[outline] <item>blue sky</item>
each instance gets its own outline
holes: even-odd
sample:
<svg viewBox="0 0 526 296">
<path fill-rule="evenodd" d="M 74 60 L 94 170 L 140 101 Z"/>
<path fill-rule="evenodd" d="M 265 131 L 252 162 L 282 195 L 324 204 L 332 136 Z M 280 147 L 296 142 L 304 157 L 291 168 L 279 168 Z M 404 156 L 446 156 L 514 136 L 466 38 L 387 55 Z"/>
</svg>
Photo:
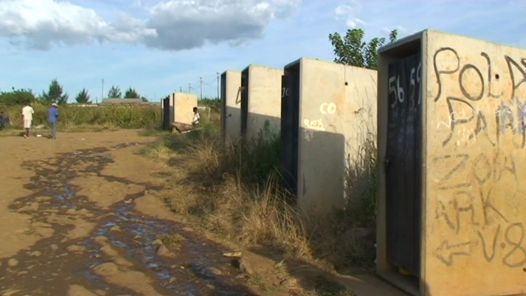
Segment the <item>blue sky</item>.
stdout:
<svg viewBox="0 0 526 296">
<path fill-rule="evenodd" d="M 203 96 L 215 97 L 217 93 L 217 74 L 227 70 L 241 70 L 250 64 L 260 64 L 279 68 L 302 56 L 332 60 L 334 55 L 327 35 L 336 31 L 342 34 L 349 28 L 359 27 L 365 30 L 367 39 L 377 36 L 386 37 L 389 31 L 397 28 L 401 37 L 429 28 L 510 45 L 526 48 L 526 0 L 430 0 L 426 1 L 406 0 L 341 0 L 67 0 L 0 0 L 0 91 L 9 90 L 13 87 L 31 89 L 36 95 L 46 91 L 52 79 L 57 79 L 72 100 L 85 87 L 93 100 L 100 102 L 104 78 L 104 96 L 113 84 L 123 91 L 131 87 L 152 101 L 156 101 L 174 91 L 190 90 L 200 96 L 199 80 L 203 78 Z"/>
</svg>

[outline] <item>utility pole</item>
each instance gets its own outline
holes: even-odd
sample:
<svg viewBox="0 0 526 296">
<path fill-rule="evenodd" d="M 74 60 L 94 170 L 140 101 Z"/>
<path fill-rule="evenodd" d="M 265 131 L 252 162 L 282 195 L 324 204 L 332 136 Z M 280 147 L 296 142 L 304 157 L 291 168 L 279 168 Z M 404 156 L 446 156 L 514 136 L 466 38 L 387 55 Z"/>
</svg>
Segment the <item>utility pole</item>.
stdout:
<svg viewBox="0 0 526 296">
<path fill-rule="evenodd" d="M 203 86 L 203 80 L 201 76 L 200 78 L 200 98 L 202 101 L 203 96 L 202 98 Z"/>
<path fill-rule="evenodd" d="M 192 89 L 191 83 L 189 83 L 188 86 L 188 93 L 191 93 Z"/>
<path fill-rule="evenodd" d="M 219 74 L 220 76 L 219 72 L 216 72 L 217 76 L 217 99 L 220 99 L 220 78 Z"/>
<path fill-rule="evenodd" d="M 101 96 L 101 103 L 102 103 L 104 96 L 104 79 L 102 79 L 102 83 Z"/>
<path fill-rule="evenodd" d="M 181 86 L 180 86 L 179 90 L 182 94 L 183 91 Z"/>
</svg>

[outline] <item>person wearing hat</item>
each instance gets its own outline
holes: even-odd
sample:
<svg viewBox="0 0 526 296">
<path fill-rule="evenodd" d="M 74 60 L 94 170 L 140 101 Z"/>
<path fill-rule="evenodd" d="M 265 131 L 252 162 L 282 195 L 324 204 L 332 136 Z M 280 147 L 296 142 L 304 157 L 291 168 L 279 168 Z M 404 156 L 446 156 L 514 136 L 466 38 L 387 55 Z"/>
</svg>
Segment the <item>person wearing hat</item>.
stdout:
<svg viewBox="0 0 526 296">
<path fill-rule="evenodd" d="M 50 125 L 51 133 L 50 137 L 53 139 L 56 139 L 56 127 L 59 115 L 57 103 L 52 103 L 51 107 L 48 110 L 48 121 Z"/>
</svg>

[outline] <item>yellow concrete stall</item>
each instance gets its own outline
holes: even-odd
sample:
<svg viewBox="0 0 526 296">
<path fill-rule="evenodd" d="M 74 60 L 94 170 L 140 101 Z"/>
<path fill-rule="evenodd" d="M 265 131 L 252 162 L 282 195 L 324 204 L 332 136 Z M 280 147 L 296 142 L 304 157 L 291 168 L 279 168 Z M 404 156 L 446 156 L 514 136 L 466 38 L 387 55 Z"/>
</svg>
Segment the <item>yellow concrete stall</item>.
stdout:
<svg viewBox="0 0 526 296">
<path fill-rule="evenodd" d="M 282 121 L 282 150 L 285 184 L 297 197 L 298 204 L 306 212 L 313 215 L 326 213 L 333 208 L 343 208 L 347 199 L 362 198 L 356 193 L 357 187 L 346 186 L 349 177 L 358 178 L 373 187 L 371 172 L 365 166 L 363 160 L 375 155 L 376 129 L 377 72 L 372 70 L 311 59 L 301 58 L 285 67 L 283 82 Z"/>
<path fill-rule="evenodd" d="M 266 136 L 279 135 L 280 130 L 281 102 L 281 81 L 284 70 L 255 65 L 250 65 L 242 71 L 241 78 L 241 85 L 242 89 L 241 96 L 241 134 L 244 139 L 255 139 L 261 135 Z"/>
<path fill-rule="evenodd" d="M 162 103 L 163 113 L 163 127 L 166 129 L 170 129 L 175 128 L 180 132 L 188 130 L 192 128 L 193 112 L 193 108 L 197 106 L 197 98 L 194 94 L 184 93 L 179 93 L 173 93 L 164 99 Z"/>
<path fill-rule="evenodd" d="M 377 239 L 377 272 L 386 279 L 415 295 L 452 296 L 459 295 L 513 295 L 526 293 L 526 178 L 526 50 L 519 49 L 459 36 L 426 30 L 381 49 L 379 57 L 378 106 L 378 144 L 379 176 Z"/>
<path fill-rule="evenodd" d="M 235 142 L 240 138 L 241 132 L 241 72 L 231 71 L 225 71 L 221 76 L 221 90 L 222 110 L 221 114 L 222 126 L 222 134 L 225 142 Z"/>
</svg>

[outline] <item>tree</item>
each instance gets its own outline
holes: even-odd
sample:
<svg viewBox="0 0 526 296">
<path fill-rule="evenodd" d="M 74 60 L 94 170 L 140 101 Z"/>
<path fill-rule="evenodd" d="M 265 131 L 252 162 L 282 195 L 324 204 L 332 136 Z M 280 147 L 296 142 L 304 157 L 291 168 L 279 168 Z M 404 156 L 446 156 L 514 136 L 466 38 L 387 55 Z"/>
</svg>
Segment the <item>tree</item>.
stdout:
<svg viewBox="0 0 526 296">
<path fill-rule="evenodd" d="M 367 43 L 363 41 L 364 35 L 364 31 L 358 28 L 356 29 L 348 29 L 343 39 L 340 34 L 336 32 L 328 35 L 331 42 L 335 56 L 334 62 L 373 69 L 377 69 L 377 50 L 385 44 L 385 38 L 381 37 L 377 37 L 373 38 Z M 389 38 L 390 42 L 394 42 L 396 39 L 398 34 L 397 30 L 390 31 Z"/>
<path fill-rule="evenodd" d="M 108 98 L 121 98 L 122 94 L 119 87 L 115 86 L 112 86 L 109 91 L 108 94 Z"/>
<path fill-rule="evenodd" d="M 67 102 L 68 96 L 67 94 L 63 94 L 63 89 L 56 79 L 52 80 L 47 93 L 43 92 L 40 98 L 40 100 L 41 100 L 47 103 L 51 103 L 55 102 L 59 104 L 66 104 Z"/>
<path fill-rule="evenodd" d="M 124 98 L 140 98 L 140 97 L 139 93 L 135 91 L 135 90 L 130 87 L 128 90 L 126 90 Z"/>
<path fill-rule="evenodd" d="M 91 104 L 90 100 L 90 96 L 87 90 L 86 89 L 82 89 L 82 91 L 76 96 L 75 100 L 80 104 Z"/>
<path fill-rule="evenodd" d="M 36 99 L 34 95 L 30 89 L 15 89 L 13 86 L 12 91 L 6 92 L 0 92 L 0 105 L 23 105 L 29 102 L 33 102 Z"/>
</svg>

